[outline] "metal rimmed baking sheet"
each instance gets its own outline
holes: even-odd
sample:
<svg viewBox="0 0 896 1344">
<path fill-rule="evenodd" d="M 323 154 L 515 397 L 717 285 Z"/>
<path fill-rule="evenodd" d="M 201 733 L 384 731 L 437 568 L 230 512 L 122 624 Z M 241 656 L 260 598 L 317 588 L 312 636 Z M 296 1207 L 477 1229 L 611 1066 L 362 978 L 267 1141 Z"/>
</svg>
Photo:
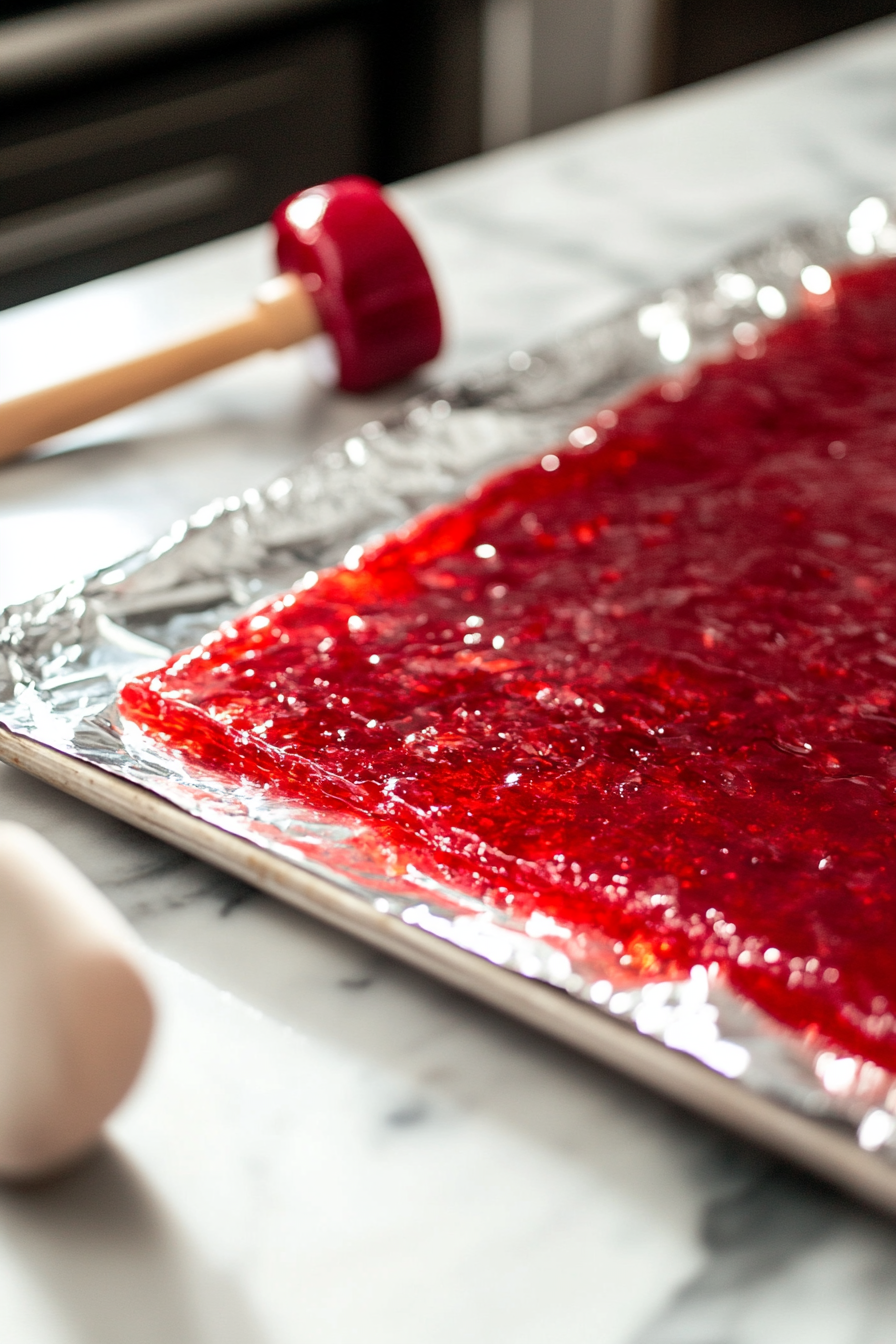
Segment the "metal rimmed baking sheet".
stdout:
<svg viewBox="0 0 896 1344">
<path fill-rule="evenodd" d="M 586 415 L 650 377 L 677 378 L 689 365 L 798 306 L 806 272 L 896 251 L 886 206 L 866 206 L 853 220 L 790 231 L 686 286 L 647 299 L 631 311 L 540 351 L 522 352 L 413 399 L 388 418 L 326 447 L 295 473 L 234 500 L 215 501 L 146 551 L 0 614 L 0 757 L 169 841 L 481 998 L 745 1134 L 784 1152 L 891 1212 L 896 1212 L 896 1120 L 893 1081 L 883 1070 L 856 1062 L 854 1084 L 827 1086 L 817 1049 L 780 1027 L 701 970 L 664 988 L 664 1027 L 648 1026 L 648 986 L 615 993 L 609 970 L 596 974 L 555 931 L 535 929 L 405 867 L 399 872 L 378 868 L 350 828 L 221 781 L 168 755 L 118 721 L 114 699 L 121 680 L 162 661 L 237 610 L 344 556 L 350 548 L 407 520 L 428 505 L 457 497 L 479 478 L 562 441 Z"/>
</svg>

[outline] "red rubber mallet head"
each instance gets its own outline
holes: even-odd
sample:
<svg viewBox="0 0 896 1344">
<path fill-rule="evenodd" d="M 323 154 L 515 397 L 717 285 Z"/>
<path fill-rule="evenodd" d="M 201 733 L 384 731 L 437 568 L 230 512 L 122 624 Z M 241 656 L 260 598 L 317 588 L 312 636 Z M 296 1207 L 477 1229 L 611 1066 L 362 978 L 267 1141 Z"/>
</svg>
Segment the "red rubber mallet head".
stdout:
<svg viewBox="0 0 896 1344">
<path fill-rule="evenodd" d="M 347 177 L 306 190 L 284 202 L 273 215 L 281 274 L 261 287 L 254 306 L 243 318 L 194 338 L 116 366 L 0 404 L 0 460 L 14 456 L 33 444 L 84 424 L 209 371 L 263 350 L 280 349 L 326 330 L 335 342 L 340 368 L 340 387 L 358 393 L 403 377 L 439 353 L 441 324 L 436 293 L 416 244 L 375 183 L 364 177 Z"/>
<path fill-rule="evenodd" d="M 437 297 L 423 258 L 410 233 L 387 202 L 375 181 L 354 175 L 306 190 L 284 201 L 273 214 L 280 270 L 299 274 L 318 311 L 322 326 L 336 344 L 340 366 L 340 387 L 360 393 L 401 378 L 436 356 L 441 345 L 442 329 Z"/>
</svg>

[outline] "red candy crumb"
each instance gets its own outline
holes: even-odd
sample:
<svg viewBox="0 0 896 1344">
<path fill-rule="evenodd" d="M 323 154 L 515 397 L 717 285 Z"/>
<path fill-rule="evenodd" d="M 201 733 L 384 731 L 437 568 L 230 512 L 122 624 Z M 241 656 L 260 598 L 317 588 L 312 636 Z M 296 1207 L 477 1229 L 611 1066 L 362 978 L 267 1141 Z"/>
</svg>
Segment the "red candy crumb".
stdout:
<svg viewBox="0 0 896 1344">
<path fill-rule="evenodd" d="M 301 803 L 367 823 L 381 843 L 461 889 L 525 915 L 535 908 L 571 928 L 610 936 L 626 969 L 651 978 L 685 975 L 694 964 L 717 962 L 734 986 L 786 1025 L 831 1039 L 893 1070 L 896 1061 L 896 264 L 888 262 L 839 276 L 831 302 L 768 331 L 763 346 L 705 366 L 669 398 L 659 386 L 594 421 L 596 440 L 494 479 L 456 505 L 431 512 L 365 554 L 355 569 L 341 567 L 222 628 L 201 647 L 124 686 L 121 712 L 171 748 L 235 779 L 263 784 Z"/>
</svg>

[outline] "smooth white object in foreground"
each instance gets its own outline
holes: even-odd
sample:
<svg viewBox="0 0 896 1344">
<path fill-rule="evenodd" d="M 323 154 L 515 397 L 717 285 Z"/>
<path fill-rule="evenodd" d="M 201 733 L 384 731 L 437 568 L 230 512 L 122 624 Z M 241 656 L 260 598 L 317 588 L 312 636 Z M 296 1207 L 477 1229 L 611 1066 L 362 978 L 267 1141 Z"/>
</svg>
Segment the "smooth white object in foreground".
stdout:
<svg viewBox="0 0 896 1344">
<path fill-rule="evenodd" d="M 105 1120 L 126 1094 L 139 1072 L 153 1030 L 153 1004 L 139 964 L 139 944 L 125 921 L 85 877 L 37 833 L 15 823 L 0 823 L 0 1177 L 19 1179 L 42 1176 L 57 1170 L 89 1149 L 98 1137 Z"/>
</svg>

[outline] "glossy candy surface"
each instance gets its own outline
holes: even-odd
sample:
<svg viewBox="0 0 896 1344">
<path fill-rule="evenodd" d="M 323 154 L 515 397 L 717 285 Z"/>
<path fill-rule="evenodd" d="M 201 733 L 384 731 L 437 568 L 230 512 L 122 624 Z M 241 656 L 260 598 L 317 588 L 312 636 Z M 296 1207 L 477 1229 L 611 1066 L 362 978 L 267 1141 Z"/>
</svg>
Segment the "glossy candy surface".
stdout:
<svg viewBox="0 0 896 1344">
<path fill-rule="evenodd" d="M 803 313 L 730 357 L 596 416 L 594 440 L 491 481 L 458 505 L 424 516 L 359 559 L 269 603 L 121 692 L 122 712 L 177 752 L 328 812 L 364 819 L 382 849 L 502 908 L 549 914 L 566 929 L 608 935 L 625 974 L 665 978 L 716 960 L 732 984 L 785 1023 L 896 1068 L 896 264 L 884 263 L 842 276 Z"/>
<path fill-rule="evenodd" d="M 401 378 L 436 356 L 441 344 L 441 323 L 437 298 L 425 264 L 413 238 L 372 180 L 354 175 L 311 188 L 283 202 L 273 215 L 280 269 L 300 274 L 317 308 L 322 325 L 334 340 L 340 363 L 340 385 L 347 391 L 361 392 Z"/>
</svg>

